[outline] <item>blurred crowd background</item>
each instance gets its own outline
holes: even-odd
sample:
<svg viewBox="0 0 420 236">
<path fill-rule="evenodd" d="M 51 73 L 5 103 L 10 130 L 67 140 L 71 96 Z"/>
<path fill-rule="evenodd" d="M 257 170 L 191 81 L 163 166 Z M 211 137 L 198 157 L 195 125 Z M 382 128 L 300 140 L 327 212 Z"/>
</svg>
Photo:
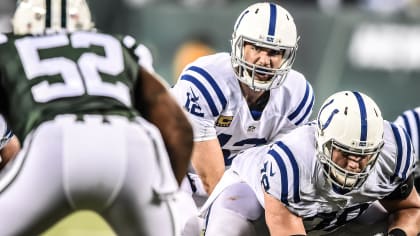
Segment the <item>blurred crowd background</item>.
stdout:
<svg viewBox="0 0 420 236">
<path fill-rule="evenodd" d="M 378 101 L 386 119 L 393 120 L 404 110 L 420 105 L 420 0 L 282 0 L 277 2 L 289 10 L 294 17 L 300 37 L 298 54 L 294 66 L 296 70 L 303 72 L 314 87 L 316 94 L 315 115 L 322 101 L 329 95 L 343 89 L 364 91 Z M 148 47 L 153 55 L 155 68 L 172 86 L 184 65 L 199 56 L 220 51 L 230 51 L 230 39 L 235 19 L 244 8 L 255 1 L 238 0 L 89 0 L 97 28 L 110 33 L 130 34 Z M 0 31 L 5 32 L 10 31 L 10 19 L 16 4 L 14 0 L 0 0 Z"/>
</svg>

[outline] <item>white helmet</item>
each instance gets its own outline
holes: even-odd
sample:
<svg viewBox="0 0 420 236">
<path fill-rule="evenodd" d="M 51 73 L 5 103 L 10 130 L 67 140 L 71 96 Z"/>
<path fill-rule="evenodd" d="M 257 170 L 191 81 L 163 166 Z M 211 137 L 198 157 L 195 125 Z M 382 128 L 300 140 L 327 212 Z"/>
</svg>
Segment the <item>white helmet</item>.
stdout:
<svg viewBox="0 0 420 236">
<path fill-rule="evenodd" d="M 17 3 L 17 7 L 12 20 L 13 32 L 18 35 L 33 34 L 33 35 L 47 33 L 54 33 L 62 31 L 72 32 L 80 30 L 89 30 L 94 27 L 88 5 L 85 0 L 21 0 Z"/>
<path fill-rule="evenodd" d="M 296 27 L 293 19 L 287 10 L 276 4 L 265 2 L 254 4 L 245 9 L 239 16 L 235 24 L 231 42 L 232 50 L 231 59 L 232 57 L 232 64 L 239 80 L 248 85 L 251 89 L 258 90 L 267 90 L 280 86 L 291 68 L 295 58 L 296 54 L 298 37 Z M 284 51 L 283 62 L 279 68 L 269 68 L 246 62 L 244 58 L 244 42 L 249 42 L 261 47 L 269 48 L 275 50 Z M 255 77 L 256 72 L 272 76 L 270 80 L 266 81 L 257 80 Z"/>
<path fill-rule="evenodd" d="M 328 179 L 334 184 L 340 188 L 349 190 L 360 187 L 368 176 L 383 146 L 383 135 L 384 131 L 383 124 L 383 120 L 380 109 L 374 101 L 366 95 L 359 92 L 343 91 L 330 96 L 324 103 L 320 109 L 317 119 L 317 157 L 324 166 L 323 170 Z M 344 152 L 357 155 L 371 155 L 366 167 L 360 173 L 347 170 L 341 167 L 332 161 L 332 148 L 336 148 Z"/>
</svg>

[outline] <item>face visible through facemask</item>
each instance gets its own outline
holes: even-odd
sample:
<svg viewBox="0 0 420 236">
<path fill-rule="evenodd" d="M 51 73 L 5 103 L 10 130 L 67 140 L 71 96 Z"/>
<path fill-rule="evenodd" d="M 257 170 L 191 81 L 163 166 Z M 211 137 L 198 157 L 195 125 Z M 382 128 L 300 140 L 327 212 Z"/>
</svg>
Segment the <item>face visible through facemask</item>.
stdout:
<svg viewBox="0 0 420 236">
<path fill-rule="evenodd" d="M 252 65 L 256 65 L 255 72 L 248 69 L 243 72 L 248 74 L 250 77 L 254 72 L 254 78 L 259 81 L 268 81 L 272 79 L 273 75 L 269 74 L 269 69 L 279 69 L 283 61 L 284 50 L 276 50 L 269 48 L 258 46 L 252 43 L 245 43 L 244 48 L 244 58 L 247 63 L 252 67 Z"/>
<path fill-rule="evenodd" d="M 355 185 L 358 179 L 357 174 L 363 173 L 370 162 L 372 158 L 373 154 L 365 155 L 359 155 L 352 153 L 346 152 L 337 148 L 333 148 L 331 159 L 336 165 L 342 169 L 331 168 L 331 177 L 335 179 L 339 183 L 345 186 L 351 186 Z"/>
</svg>

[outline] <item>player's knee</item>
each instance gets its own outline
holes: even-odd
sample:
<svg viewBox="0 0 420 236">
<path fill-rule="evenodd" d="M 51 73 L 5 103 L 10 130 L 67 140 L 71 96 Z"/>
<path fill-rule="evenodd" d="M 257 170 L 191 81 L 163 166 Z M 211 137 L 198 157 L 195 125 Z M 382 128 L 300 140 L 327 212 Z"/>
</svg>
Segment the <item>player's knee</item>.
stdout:
<svg viewBox="0 0 420 236">
<path fill-rule="evenodd" d="M 219 211 L 217 215 L 211 215 L 207 220 L 207 224 L 205 228 L 204 235 L 207 236 L 218 236 L 222 235 L 237 236 L 256 236 L 257 234 L 253 223 L 237 213 L 236 213 L 226 209 L 222 212 Z"/>
<path fill-rule="evenodd" d="M 261 205 L 260 205 L 254 192 L 246 183 L 238 183 L 233 185 L 224 191 L 221 195 L 222 198 L 225 198 L 225 200 L 221 202 L 222 207 L 230 210 L 237 213 L 243 217 L 248 220 L 254 221 L 258 219 L 263 213 L 263 209 Z"/>
</svg>

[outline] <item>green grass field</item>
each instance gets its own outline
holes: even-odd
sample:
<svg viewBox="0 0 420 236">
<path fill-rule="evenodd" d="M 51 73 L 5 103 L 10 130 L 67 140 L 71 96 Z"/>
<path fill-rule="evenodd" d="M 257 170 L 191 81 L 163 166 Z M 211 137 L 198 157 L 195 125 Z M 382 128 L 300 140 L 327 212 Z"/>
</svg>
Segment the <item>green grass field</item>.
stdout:
<svg viewBox="0 0 420 236">
<path fill-rule="evenodd" d="M 43 234 L 41 236 L 79 236 L 83 235 L 96 236 L 114 236 L 116 235 L 111 229 L 108 225 L 100 216 L 93 212 L 89 211 L 78 211 L 67 217 L 58 223 L 53 227 Z"/>
</svg>

